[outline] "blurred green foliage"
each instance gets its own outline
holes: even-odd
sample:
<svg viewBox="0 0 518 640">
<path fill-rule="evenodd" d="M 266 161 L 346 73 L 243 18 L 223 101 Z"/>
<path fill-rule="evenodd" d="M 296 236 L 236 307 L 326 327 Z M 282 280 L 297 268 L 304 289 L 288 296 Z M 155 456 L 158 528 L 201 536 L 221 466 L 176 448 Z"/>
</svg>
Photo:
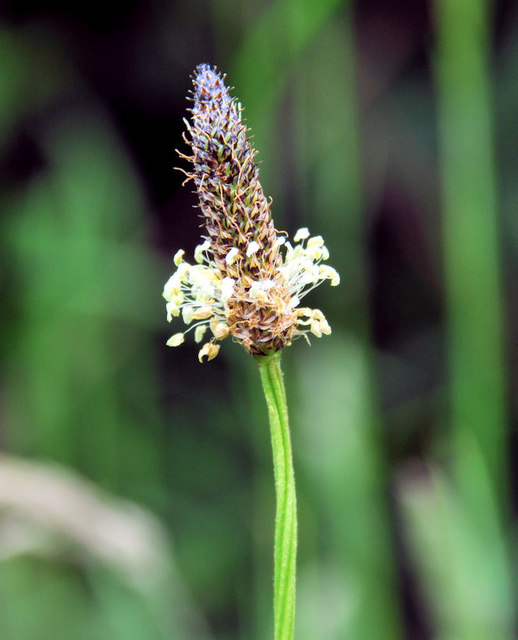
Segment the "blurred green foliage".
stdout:
<svg viewBox="0 0 518 640">
<path fill-rule="evenodd" d="M 513 5 L 497 3 L 495 20 L 482 0 L 436 1 L 433 26 L 420 24 L 426 3 L 384 5 L 331 0 L 166 3 L 155 0 L 146 8 L 137 3 L 111 23 L 81 5 L 68 15 L 46 6 L 0 26 L 0 181 L 2 273 L 2 427 L 4 490 L 0 492 L 0 634 L 2 640 L 92 639 L 262 639 L 271 636 L 272 592 L 273 480 L 266 415 L 255 365 L 237 345 L 225 344 L 217 360 L 201 368 L 189 343 L 174 352 L 164 346 L 169 331 L 160 294 L 176 249 L 197 244 L 194 199 L 174 172 L 191 69 L 201 61 L 218 62 L 241 100 L 262 161 L 261 175 L 279 229 L 306 226 L 324 237 L 343 280 L 340 290 L 316 290 L 310 303 L 327 311 L 334 335 L 288 349 L 284 357 L 299 496 L 300 540 L 297 639 L 503 639 L 513 637 L 516 613 L 512 585 L 511 429 L 516 407 L 505 396 L 515 386 L 513 357 L 506 359 L 505 308 L 511 328 L 518 305 L 510 283 L 516 266 L 515 159 L 518 14 Z M 122 551 L 134 548 L 138 571 Z M 78 497 L 65 502 L 56 486 Z M 107 519 L 88 516 L 95 505 Z"/>
</svg>

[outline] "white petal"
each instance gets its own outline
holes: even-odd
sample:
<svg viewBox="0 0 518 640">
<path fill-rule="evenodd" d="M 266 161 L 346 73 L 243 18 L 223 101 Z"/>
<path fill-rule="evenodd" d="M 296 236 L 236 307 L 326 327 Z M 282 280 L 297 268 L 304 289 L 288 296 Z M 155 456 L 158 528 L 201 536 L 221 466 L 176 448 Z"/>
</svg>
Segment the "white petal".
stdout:
<svg viewBox="0 0 518 640">
<path fill-rule="evenodd" d="M 227 302 L 232 295 L 234 290 L 235 281 L 229 277 L 225 277 L 222 282 L 221 287 L 221 299 L 222 303 Z"/>
<path fill-rule="evenodd" d="M 204 259 L 203 253 L 210 248 L 210 242 L 209 240 L 205 240 L 202 244 L 198 245 L 195 249 L 194 255 L 195 261 L 199 264 L 203 263 Z"/>
<path fill-rule="evenodd" d="M 310 330 L 315 336 L 319 338 L 323 336 L 322 335 L 321 326 L 319 322 L 312 322 L 310 325 Z"/>
<path fill-rule="evenodd" d="M 308 247 L 312 247 L 316 246 L 319 247 L 323 247 L 325 243 L 321 235 L 310 238 L 308 241 L 307 246 Z"/>
<path fill-rule="evenodd" d="M 207 329 L 208 328 L 206 324 L 205 324 L 197 327 L 196 327 L 194 335 L 194 339 L 196 343 L 198 343 L 202 340 L 205 333 Z"/>
<path fill-rule="evenodd" d="M 189 274 L 192 267 L 191 265 L 185 262 L 182 262 L 178 267 L 177 272 L 176 270 L 176 275 L 180 283 L 186 280 Z"/>
<path fill-rule="evenodd" d="M 225 262 L 229 265 L 235 264 L 234 263 L 239 253 L 239 250 L 235 247 L 233 247 L 227 254 L 225 258 Z"/>
<path fill-rule="evenodd" d="M 183 249 L 181 249 L 177 251 L 173 259 L 174 264 L 177 266 L 178 266 L 182 263 L 183 259 L 183 254 L 184 256 L 185 252 Z"/>
<path fill-rule="evenodd" d="M 322 322 L 321 320 L 320 326 L 322 333 L 326 335 L 330 335 L 332 333 L 331 328 L 326 319 L 325 318 Z"/>
<path fill-rule="evenodd" d="M 182 333 L 177 333 L 170 337 L 166 344 L 169 346 L 175 347 L 181 345 L 184 341 L 184 334 Z"/>
<path fill-rule="evenodd" d="M 229 327 L 226 323 L 215 317 L 212 317 L 210 323 L 210 327 L 213 334 L 218 340 L 222 340 L 228 337 L 230 331 Z"/>
<path fill-rule="evenodd" d="M 206 356 L 209 361 L 216 357 L 220 349 L 220 345 L 214 344 L 210 342 L 205 344 L 204 344 L 202 348 L 199 352 L 198 357 L 200 362 L 203 362 L 203 358 Z"/>
<path fill-rule="evenodd" d="M 271 288 L 275 286 L 274 280 L 269 279 L 254 281 L 250 287 L 249 294 L 252 299 L 256 299 L 265 300 L 267 297 L 267 293 Z"/>
<path fill-rule="evenodd" d="M 266 300 L 267 296 L 266 291 L 262 288 L 258 282 L 254 282 L 250 288 L 248 294 L 252 300 Z"/>
<path fill-rule="evenodd" d="M 312 245 L 314 246 L 308 246 L 306 250 L 306 254 L 308 258 L 315 262 L 320 260 L 323 256 L 323 249 L 322 247 L 317 245 Z"/>
<path fill-rule="evenodd" d="M 337 271 L 333 268 L 327 265 L 323 265 L 319 267 L 319 272 L 320 278 L 329 279 L 331 286 L 338 286 L 340 283 L 340 276 Z"/>
<path fill-rule="evenodd" d="M 246 253 L 246 256 L 249 257 L 258 251 L 260 247 L 259 243 L 255 241 L 251 241 L 248 245 Z"/>
<path fill-rule="evenodd" d="M 167 319 L 170 323 L 173 317 L 178 317 L 180 313 L 181 303 L 179 303 L 177 299 L 173 299 L 166 304 Z"/>
<path fill-rule="evenodd" d="M 213 309 L 212 305 L 204 305 L 197 308 L 193 313 L 192 318 L 198 320 L 204 320 L 209 318 L 213 313 Z"/>
<path fill-rule="evenodd" d="M 293 241 L 297 243 L 304 240 L 308 238 L 310 234 L 308 229 L 307 227 L 303 227 L 303 228 L 298 229 L 294 236 Z"/>
<path fill-rule="evenodd" d="M 299 278 L 300 283 L 307 285 L 317 283 L 319 275 L 319 270 L 314 268 L 314 264 L 310 263 L 311 266 L 306 266 L 300 275 Z"/>
<path fill-rule="evenodd" d="M 185 306 L 182 310 L 182 317 L 185 324 L 187 325 L 191 323 L 193 319 L 194 315 L 194 310 L 193 308 L 190 304 L 189 306 Z"/>
<path fill-rule="evenodd" d="M 288 306 L 289 306 L 290 309 L 294 309 L 295 308 L 300 304 L 300 300 L 298 296 L 294 295 L 291 299 Z"/>
<path fill-rule="evenodd" d="M 163 294 L 162 294 L 165 299 L 169 301 L 174 296 L 179 294 L 181 289 L 181 284 L 178 277 L 175 272 L 168 280 L 164 286 Z"/>
</svg>

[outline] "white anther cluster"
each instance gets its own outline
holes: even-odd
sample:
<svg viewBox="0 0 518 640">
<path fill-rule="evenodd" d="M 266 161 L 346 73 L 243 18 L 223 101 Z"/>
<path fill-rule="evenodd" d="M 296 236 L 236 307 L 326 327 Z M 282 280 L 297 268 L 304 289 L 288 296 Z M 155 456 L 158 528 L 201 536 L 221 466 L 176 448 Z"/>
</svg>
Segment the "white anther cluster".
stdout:
<svg viewBox="0 0 518 640">
<path fill-rule="evenodd" d="M 209 239 L 205 241 L 197 246 L 194 253 L 196 264 L 192 265 L 183 260 L 184 251 L 179 249 L 174 258 L 175 272 L 166 283 L 163 293 L 166 303 L 167 318 L 169 322 L 181 315 L 184 322 L 189 327 L 186 331 L 174 334 L 166 343 L 170 346 L 178 346 L 183 343 L 185 334 L 193 329 L 195 342 L 200 343 L 209 329 L 212 335 L 211 339 L 203 345 L 198 355 L 200 362 L 206 357 L 209 361 L 218 355 L 220 346 L 216 342 L 226 338 L 231 334 L 227 322 L 229 302 L 236 295 L 236 280 L 222 274 L 212 258 Z M 282 237 L 278 237 L 277 246 L 282 247 L 283 261 L 279 269 L 280 280 L 288 290 L 291 298 L 288 307 L 294 311 L 294 322 L 297 328 L 296 337 L 310 333 L 318 337 L 330 334 L 331 329 L 324 315 L 319 309 L 299 308 L 300 300 L 313 289 L 326 280 L 330 281 L 331 286 L 337 286 L 340 282 L 339 274 L 331 266 L 320 264 L 328 259 L 329 253 L 321 236 L 311 237 L 307 227 L 297 231 L 294 237 L 294 246 Z M 244 300 L 261 302 L 266 301 L 275 293 L 276 279 L 267 278 L 253 281 L 244 294 L 240 293 Z M 239 254 L 238 248 L 232 248 L 224 259 L 227 264 L 232 266 Z M 247 246 L 246 255 L 250 258 L 258 249 L 257 243 L 253 241 Z"/>
<path fill-rule="evenodd" d="M 286 250 L 283 263 L 280 270 L 289 285 L 292 296 L 296 296 L 299 301 L 313 289 L 326 280 L 330 280 L 331 286 L 337 286 L 340 282 L 340 277 L 337 271 L 330 266 L 320 264 L 329 258 L 329 252 L 321 236 L 310 237 L 308 229 L 304 227 L 298 230 L 294 237 L 295 247 L 288 242 L 283 243 Z"/>
<path fill-rule="evenodd" d="M 207 330 L 211 330 L 214 337 L 220 340 L 228 336 L 228 328 L 225 322 L 224 302 L 231 296 L 234 282 L 231 278 L 222 278 L 215 266 L 208 257 L 207 251 L 210 247 L 210 242 L 206 241 L 196 247 L 194 255 L 198 264 L 192 265 L 183 260 L 184 250 L 179 250 L 173 259 L 177 269 L 164 286 L 163 295 L 166 301 L 167 318 L 170 323 L 173 318 L 181 316 L 186 325 L 191 325 L 186 331 L 174 334 L 167 342 L 167 346 L 178 346 L 183 343 L 185 334 L 194 329 L 194 342 L 201 342 Z M 199 353 L 200 362 L 205 356 L 210 360 L 216 357 L 220 346 L 211 341 L 203 345 Z"/>
</svg>

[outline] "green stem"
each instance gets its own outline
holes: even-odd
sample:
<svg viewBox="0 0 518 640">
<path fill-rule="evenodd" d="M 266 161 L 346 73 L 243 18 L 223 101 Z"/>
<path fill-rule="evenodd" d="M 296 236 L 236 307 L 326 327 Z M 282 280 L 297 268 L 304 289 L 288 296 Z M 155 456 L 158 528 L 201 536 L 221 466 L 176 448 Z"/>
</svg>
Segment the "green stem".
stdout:
<svg viewBox="0 0 518 640">
<path fill-rule="evenodd" d="M 272 443 L 276 497 L 275 539 L 274 548 L 274 640 L 292 640 L 294 633 L 297 532 L 296 497 L 295 484 L 286 397 L 281 366 L 281 351 L 271 356 L 257 357 L 263 389 L 268 409 Z"/>
</svg>

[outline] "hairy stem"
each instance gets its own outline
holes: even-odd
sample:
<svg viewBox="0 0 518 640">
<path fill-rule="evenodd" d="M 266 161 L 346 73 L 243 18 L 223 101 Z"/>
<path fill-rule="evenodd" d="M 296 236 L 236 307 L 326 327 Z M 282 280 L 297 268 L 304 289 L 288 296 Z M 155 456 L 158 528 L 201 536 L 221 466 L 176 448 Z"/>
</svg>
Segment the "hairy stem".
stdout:
<svg viewBox="0 0 518 640">
<path fill-rule="evenodd" d="M 286 397 L 281 366 L 281 351 L 271 356 L 257 357 L 264 392 L 268 409 L 271 433 L 276 494 L 276 508 L 274 554 L 274 640 L 292 640 L 294 633 L 296 566 L 297 536 L 296 496 Z"/>
</svg>

